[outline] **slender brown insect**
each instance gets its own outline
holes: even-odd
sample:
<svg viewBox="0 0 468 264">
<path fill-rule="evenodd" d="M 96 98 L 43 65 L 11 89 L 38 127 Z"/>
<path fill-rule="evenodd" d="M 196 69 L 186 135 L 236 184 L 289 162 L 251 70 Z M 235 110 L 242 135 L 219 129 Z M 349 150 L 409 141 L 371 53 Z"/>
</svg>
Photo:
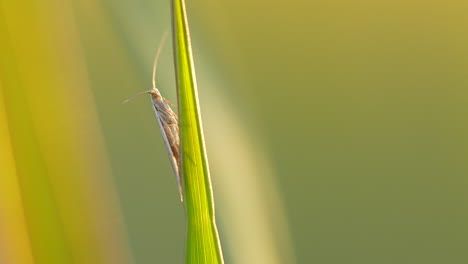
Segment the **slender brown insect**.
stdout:
<svg viewBox="0 0 468 264">
<path fill-rule="evenodd" d="M 170 161 L 177 179 L 181 201 L 183 201 L 183 185 L 181 177 L 179 164 L 180 158 L 180 143 L 179 134 L 178 117 L 170 106 L 171 103 L 161 95 L 160 91 L 156 87 L 156 77 L 157 63 L 168 32 L 166 31 L 162 38 L 157 51 L 153 66 L 153 70 L 152 81 L 153 87 L 151 90 L 140 93 L 122 102 L 125 103 L 137 96 L 143 94 L 150 94 L 152 99 L 153 108 L 156 115 L 156 118 L 162 134 L 164 142 L 168 151 Z"/>
</svg>

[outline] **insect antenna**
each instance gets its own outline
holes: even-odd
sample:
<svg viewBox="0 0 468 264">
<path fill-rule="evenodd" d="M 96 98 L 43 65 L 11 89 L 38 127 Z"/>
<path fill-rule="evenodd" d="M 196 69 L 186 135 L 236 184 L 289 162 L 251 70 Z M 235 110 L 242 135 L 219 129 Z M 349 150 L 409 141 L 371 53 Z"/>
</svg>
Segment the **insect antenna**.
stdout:
<svg viewBox="0 0 468 264">
<path fill-rule="evenodd" d="M 132 100 L 140 95 L 145 94 L 151 94 L 152 92 L 152 90 L 148 90 L 150 91 L 145 91 L 137 94 L 123 101 L 122 104 L 124 104 Z"/>
<path fill-rule="evenodd" d="M 156 79 L 157 63 L 163 47 L 166 39 L 168 35 L 168 30 L 166 30 L 161 40 L 155 57 L 153 65 L 153 70 L 152 79 L 153 89 L 156 89 Z"/>
<path fill-rule="evenodd" d="M 159 92 L 156 87 L 156 79 L 157 63 L 166 39 L 168 35 L 168 30 L 166 30 L 159 44 L 159 45 L 154 61 L 153 65 L 152 82 L 153 86 L 153 90 L 151 90 L 139 93 L 123 101 L 122 104 L 124 104 L 132 100 L 136 97 L 143 94 L 151 94 L 155 92 L 159 94 Z"/>
</svg>

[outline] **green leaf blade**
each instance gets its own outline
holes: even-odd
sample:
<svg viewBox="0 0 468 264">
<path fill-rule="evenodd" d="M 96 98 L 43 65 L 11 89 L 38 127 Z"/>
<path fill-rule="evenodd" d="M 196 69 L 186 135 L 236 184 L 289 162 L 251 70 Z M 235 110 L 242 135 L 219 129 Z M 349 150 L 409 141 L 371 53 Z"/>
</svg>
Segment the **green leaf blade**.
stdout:
<svg viewBox="0 0 468 264">
<path fill-rule="evenodd" d="M 178 89 L 178 100 L 180 124 L 181 156 L 182 177 L 184 181 L 185 202 L 187 215 L 187 236 L 186 263 L 190 264 L 195 263 L 223 263 L 222 253 L 215 221 L 214 206 L 211 183 L 205 148 L 197 91 L 195 73 L 191 48 L 190 37 L 185 9 L 185 4 L 183 0 L 174 0 L 172 4 L 175 70 Z"/>
</svg>

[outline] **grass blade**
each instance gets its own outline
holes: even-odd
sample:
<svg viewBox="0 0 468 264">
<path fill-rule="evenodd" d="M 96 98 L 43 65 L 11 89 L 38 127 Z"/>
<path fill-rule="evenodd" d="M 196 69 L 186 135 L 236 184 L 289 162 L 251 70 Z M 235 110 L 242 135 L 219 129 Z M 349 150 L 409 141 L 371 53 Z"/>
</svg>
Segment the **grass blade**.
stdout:
<svg viewBox="0 0 468 264">
<path fill-rule="evenodd" d="M 180 125 L 181 153 L 181 165 L 184 182 L 186 210 L 187 216 L 187 234 L 186 263 L 224 263 L 215 220 L 214 205 L 210 176 L 206 154 L 199 108 L 195 74 L 188 25 L 184 0 L 173 0 L 172 5 L 175 68 L 178 93 L 178 101 Z"/>
</svg>

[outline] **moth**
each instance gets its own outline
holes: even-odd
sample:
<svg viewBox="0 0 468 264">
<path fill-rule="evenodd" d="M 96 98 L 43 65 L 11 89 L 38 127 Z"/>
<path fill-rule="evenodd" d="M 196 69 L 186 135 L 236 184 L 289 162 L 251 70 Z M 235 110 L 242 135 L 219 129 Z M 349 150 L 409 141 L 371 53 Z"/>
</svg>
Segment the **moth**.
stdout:
<svg viewBox="0 0 468 264">
<path fill-rule="evenodd" d="M 162 136 L 167 149 L 170 161 L 177 180 L 181 201 L 183 201 L 183 185 L 180 170 L 180 140 L 179 133 L 178 116 L 172 109 L 170 105 L 172 105 L 169 101 L 162 96 L 156 85 L 156 79 L 157 63 L 168 32 L 166 31 L 161 40 L 153 64 L 152 85 L 153 85 L 151 90 L 140 93 L 124 101 L 123 104 L 142 94 L 150 94 L 151 96 L 153 108 L 156 115 L 157 122 L 161 131 Z"/>
</svg>

